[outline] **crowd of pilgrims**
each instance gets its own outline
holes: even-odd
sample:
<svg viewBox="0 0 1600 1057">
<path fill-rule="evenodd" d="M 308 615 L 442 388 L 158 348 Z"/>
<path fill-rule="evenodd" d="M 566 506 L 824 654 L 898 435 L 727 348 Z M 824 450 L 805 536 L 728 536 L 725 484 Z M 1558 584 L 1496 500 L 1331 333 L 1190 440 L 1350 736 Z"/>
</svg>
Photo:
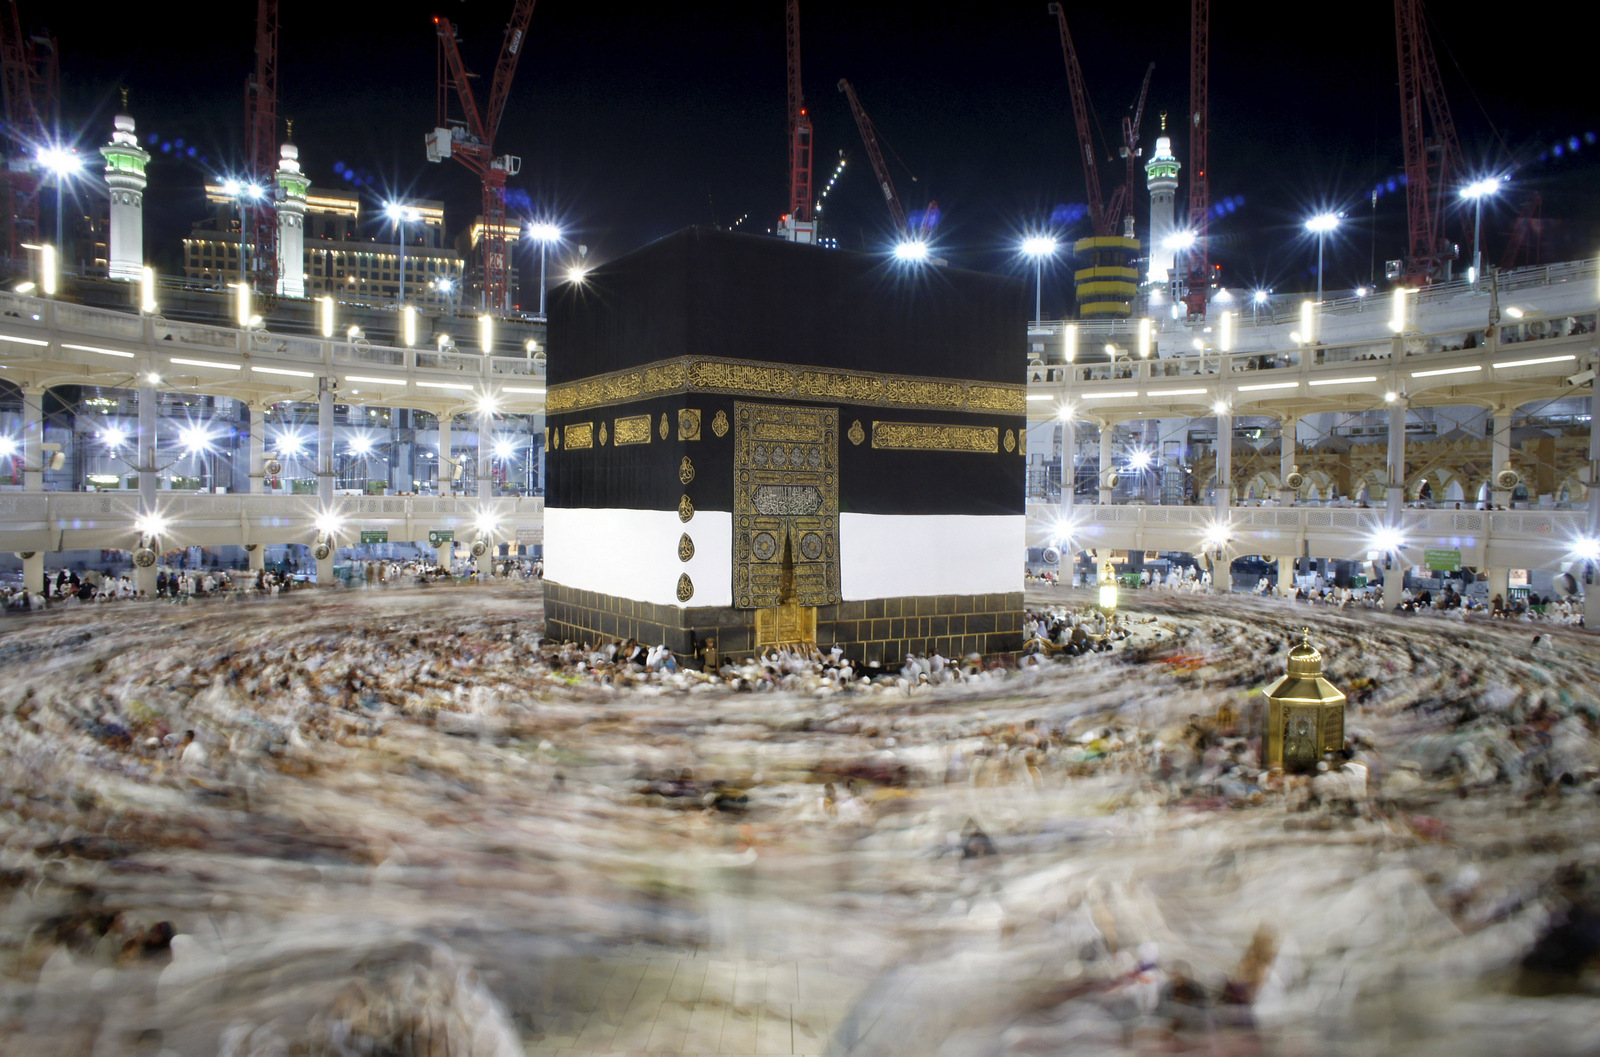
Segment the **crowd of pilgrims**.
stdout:
<svg viewBox="0 0 1600 1057">
<path fill-rule="evenodd" d="M 317 586 L 315 582 L 285 570 L 170 569 L 164 566 L 158 570 L 155 583 L 155 598 L 182 603 L 209 598 L 272 597 Z M 0 589 L 0 607 L 9 612 L 43 612 L 56 608 L 146 598 L 130 573 L 115 575 L 93 570 L 82 572 L 63 569 L 45 577 L 43 592 L 30 592 L 21 583 Z M 473 563 L 459 562 L 448 568 L 433 561 L 364 560 L 354 562 L 350 584 L 371 587 L 418 584 L 459 579 L 475 579 L 478 573 Z M 494 563 L 493 576 L 500 580 L 521 581 L 542 578 L 542 562 L 526 564 L 511 559 Z"/>
<path fill-rule="evenodd" d="M 553 645 L 528 618 L 525 592 L 315 594 L 221 624 L 172 609 L 141 608 L 111 631 L 71 615 L 15 634 L 0 652 L 0 784 L 4 867 L 29 894 L 0 925 L 0 974 L 39 981 L 11 1027 L 25 1035 L 54 990 L 76 1015 L 90 974 L 105 1005 L 140 972 L 210 965 L 216 986 L 184 990 L 163 978 L 159 1011 L 128 1002 L 117 1032 L 157 1020 L 189 1030 L 266 1030 L 265 1004 L 283 990 L 345 996 L 355 1013 L 278 1018 L 283 1045 L 248 1052 L 386 1052 L 374 1037 L 367 946 L 414 934 L 457 946 L 489 982 L 516 977 L 516 955 L 479 934 L 545 930 L 594 942 L 672 944 L 703 919 L 710 956 L 737 958 L 787 927 L 872 958 L 952 958 L 921 990 L 863 999 L 862 1023 L 906 1010 L 906 1038 L 875 1053 L 935 1053 L 944 1030 L 1018 1042 L 1002 1052 L 1077 1052 L 1090 1022 L 1098 1052 L 1127 1053 L 1127 1038 L 1166 1039 L 1165 1052 L 1270 1052 L 1280 1024 L 1371 1043 L 1432 1000 L 1441 1026 L 1465 1021 L 1429 983 L 1507 973 L 1556 920 L 1531 913 L 1566 861 L 1592 851 L 1596 829 L 1577 824 L 1600 791 L 1600 705 L 1591 688 L 1595 649 L 1568 631 L 1556 650 L 1531 655 L 1491 625 L 1469 641 L 1441 625 L 1324 613 L 1314 634 L 1329 678 L 1349 695 L 1346 745 L 1311 776 L 1262 766 L 1259 688 L 1283 672 L 1293 612 L 1240 599 L 1145 595 L 1131 620 L 1068 607 L 1036 607 L 1025 619 L 1031 641 L 1070 644 L 1078 631 L 1117 648 L 1067 661 L 1003 667 L 927 653 L 888 667 L 856 663 L 835 650 L 785 650 L 698 665 L 635 641 Z M 1471 1030 L 1495 1039 L 1500 1018 L 1553 1031 L 1567 1021 L 1492 1004 L 1470 1018 Z M 769 901 L 724 936 L 714 931 L 735 874 L 741 899 Z M 507 1025 L 545 1023 L 510 989 L 498 996 Z M 1389 990 L 1406 999 L 1355 1016 L 1349 1002 Z M 1595 897 L 1581 877 L 1562 890 L 1593 920 Z M 963 957 L 1009 974 L 996 997 Z M 1579 929 L 1577 959 L 1600 958 L 1600 943 Z M 302 951 L 301 978 L 275 965 L 286 951 Z M 430 1010 L 440 996 L 423 988 L 411 1010 Z M 1418 958 L 1435 973 L 1409 983 Z M 371 928 L 328 933 L 344 919 Z"/>
</svg>

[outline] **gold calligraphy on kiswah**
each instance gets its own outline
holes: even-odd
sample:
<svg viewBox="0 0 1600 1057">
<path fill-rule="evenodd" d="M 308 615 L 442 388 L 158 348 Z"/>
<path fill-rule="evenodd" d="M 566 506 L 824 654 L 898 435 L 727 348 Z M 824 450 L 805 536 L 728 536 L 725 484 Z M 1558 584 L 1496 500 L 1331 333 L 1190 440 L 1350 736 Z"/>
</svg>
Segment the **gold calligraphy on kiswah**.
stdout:
<svg viewBox="0 0 1600 1057">
<path fill-rule="evenodd" d="M 873 421 L 871 435 L 871 446 L 876 449 L 928 451 L 947 451 L 981 453 L 997 453 L 999 449 L 999 429 L 993 427 Z"/>
</svg>

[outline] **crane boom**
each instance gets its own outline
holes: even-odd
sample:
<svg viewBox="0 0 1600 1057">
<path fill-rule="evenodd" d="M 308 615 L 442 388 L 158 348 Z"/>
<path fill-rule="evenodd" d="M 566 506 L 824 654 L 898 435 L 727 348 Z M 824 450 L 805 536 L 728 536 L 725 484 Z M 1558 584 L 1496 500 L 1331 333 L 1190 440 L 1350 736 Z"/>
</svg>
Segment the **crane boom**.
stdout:
<svg viewBox="0 0 1600 1057">
<path fill-rule="evenodd" d="M 1191 66 L 1189 227 L 1194 237 L 1189 254 L 1185 300 L 1188 317 L 1205 318 L 1210 276 L 1208 245 L 1209 197 L 1209 175 L 1207 169 L 1208 135 L 1209 29 L 1209 0 L 1191 0 Z"/>
<path fill-rule="evenodd" d="M 278 153 L 276 138 L 277 99 L 278 39 L 279 29 L 278 0 L 258 0 L 256 44 L 256 69 L 246 84 L 247 169 L 251 181 L 265 192 L 249 209 L 251 234 L 254 250 L 249 270 L 257 293 L 269 295 L 276 291 L 278 269 L 276 201 L 272 193 Z M 241 213 L 241 229 L 246 221 Z"/>
<path fill-rule="evenodd" d="M 1464 171 L 1463 157 L 1423 17 L 1422 0 L 1395 0 L 1396 38 L 1405 163 L 1409 254 L 1404 265 L 1403 282 L 1421 285 L 1445 277 L 1445 268 L 1457 254 L 1444 234 L 1444 218 L 1452 175 Z M 1431 123 L 1433 137 L 1427 134 Z"/>
<path fill-rule="evenodd" d="M 801 73 L 800 33 L 798 0 L 787 0 L 786 10 L 788 121 L 790 144 L 789 158 L 790 178 L 789 210 L 780 224 L 780 232 L 791 241 L 814 242 L 815 234 L 812 194 L 812 146 L 813 130 L 804 100 Z"/>
<path fill-rule="evenodd" d="M 0 185 L 4 190 L 5 247 L 13 260 L 24 255 L 22 244 L 37 241 L 39 232 L 38 195 L 40 180 L 35 164 L 35 150 L 51 141 L 58 119 L 57 108 L 59 73 L 56 41 L 48 35 L 25 36 L 15 0 L 11 0 L 5 15 L 0 17 L 0 76 L 3 80 L 5 137 L 10 140 L 6 153 L 12 156 L 0 167 Z"/>
<path fill-rule="evenodd" d="M 1113 222 L 1107 215 L 1102 200 L 1097 161 L 1089 117 L 1087 91 L 1062 4 L 1050 3 L 1047 10 L 1057 18 L 1072 100 L 1074 117 L 1081 158 L 1084 166 L 1089 215 L 1095 236 L 1110 235 Z"/>
<path fill-rule="evenodd" d="M 906 214 L 879 146 L 876 130 L 847 79 L 841 79 L 838 83 L 838 90 L 846 95 L 880 188 L 888 204 L 897 235 L 903 240 L 909 237 L 909 226 Z"/>
<path fill-rule="evenodd" d="M 438 125 L 427 138 L 431 162 L 453 157 L 480 178 L 482 189 L 482 225 L 479 235 L 482 252 L 482 301 L 484 308 L 503 312 L 509 309 L 509 270 L 506 243 L 506 180 L 520 170 L 520 157 L 496 155 L 494 141 L 509 95 L 510 88 L 525 42 L 536 0 L 515 0 L 498 58 L 486 108 L 480 111 L 471 86 L 472 75 L 466 68 L 453 24 L 445 17 L 435 17 L 438 41 Z M 463 117 L 454 120 L 450 113 L 450 101 L 454 96 Z"/>
</svg>

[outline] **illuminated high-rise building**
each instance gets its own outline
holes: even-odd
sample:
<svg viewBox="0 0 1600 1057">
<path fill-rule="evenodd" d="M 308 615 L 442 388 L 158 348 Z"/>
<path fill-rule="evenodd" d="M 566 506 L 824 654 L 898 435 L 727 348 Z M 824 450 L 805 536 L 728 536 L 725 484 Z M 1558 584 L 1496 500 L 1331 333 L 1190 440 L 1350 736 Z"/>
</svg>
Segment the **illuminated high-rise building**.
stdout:
<svg viewBox="0 0 1600 1057">
<path fill-rule="evenodd" d="M 1153 155 L 1146 164 L 1147 186 L 1151 196 L 1150 209 L 1149 260 L 1148 282 L 1166 284 L 1172 279 L 1175 262 L 1175 250 L 1167 243 L 1177 229 L 1175 210 L 1175 198 L 1181 166 L 1172 152 L 1170 138 L 1164 135 L 1158 137 Z M 1165 123 L 1163 114 L 1163 132 Z"/>
</svg>

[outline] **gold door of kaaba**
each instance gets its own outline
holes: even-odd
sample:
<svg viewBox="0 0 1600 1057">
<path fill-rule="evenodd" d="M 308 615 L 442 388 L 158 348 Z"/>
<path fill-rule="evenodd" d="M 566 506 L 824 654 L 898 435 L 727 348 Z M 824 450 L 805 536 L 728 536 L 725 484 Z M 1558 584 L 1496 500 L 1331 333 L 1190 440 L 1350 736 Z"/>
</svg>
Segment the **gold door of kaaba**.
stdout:
<svg viewBox="0 0 1600 1057">
<path fill-rule="evenodd" d="M 733 597 L 737 608 L 757 609 L 757 645 L 815 641 L 816 607 L 837 603 L 840 589 L 838 532 L 837 409 L 735 402 Z"/>
</svg>

